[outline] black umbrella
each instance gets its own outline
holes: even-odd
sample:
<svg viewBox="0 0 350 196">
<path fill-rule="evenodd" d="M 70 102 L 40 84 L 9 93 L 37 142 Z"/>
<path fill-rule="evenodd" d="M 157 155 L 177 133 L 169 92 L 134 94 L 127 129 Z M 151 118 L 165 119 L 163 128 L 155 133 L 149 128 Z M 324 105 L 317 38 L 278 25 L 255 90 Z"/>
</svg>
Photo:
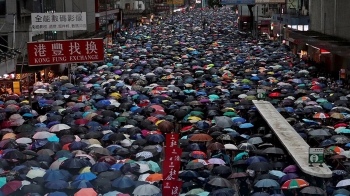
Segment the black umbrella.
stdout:
<svg viewBox="0 0 350 196">
<path fill-rule="evenodd" d="M 248 169 L 256 171 L 268 171 L 273 169 L 273 168 L 270 163 L 264 162 L 255 162 L 257 163 L 252 163 L 252 164 L 248 166 Z"/>
</svg>

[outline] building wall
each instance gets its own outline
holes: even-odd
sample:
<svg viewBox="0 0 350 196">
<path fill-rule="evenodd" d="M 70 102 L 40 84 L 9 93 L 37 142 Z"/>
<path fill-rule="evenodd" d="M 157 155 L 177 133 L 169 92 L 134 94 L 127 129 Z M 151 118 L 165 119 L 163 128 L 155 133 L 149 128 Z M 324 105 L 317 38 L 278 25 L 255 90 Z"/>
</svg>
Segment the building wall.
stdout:
<svg viewBox="0 0 350 196">
<path fill-rule="evenodd" d="M 350 31 L 350 27 L 349 23 L 350 13 L 348 9 L 350 6 L 350 0 L 331 0 L 333 1 L 325 0 L 309 0 L 310 13 L 310 30 L 316 31 L 350 40 L 350 35 L 348 32 Z"/>
</svg>

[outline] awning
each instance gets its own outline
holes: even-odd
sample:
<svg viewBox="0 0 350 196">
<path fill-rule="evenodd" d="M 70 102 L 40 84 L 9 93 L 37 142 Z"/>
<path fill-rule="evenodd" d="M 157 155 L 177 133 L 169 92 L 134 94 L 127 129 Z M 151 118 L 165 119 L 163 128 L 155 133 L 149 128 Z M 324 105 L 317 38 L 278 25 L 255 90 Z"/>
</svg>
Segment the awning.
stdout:
<svg viewBox="0 0 350 196">
<path fill-rule="evenodd" d="M 38 72 L 48 67 L 49 66 L 28 66 L 28 64 L 24 64 L 23 66 L 23 70 L 22 68 L 22 64 L 17 64 L 16 67 L 16 72 L 17 74 L 21 74 L 21 72 L 24 73 L 33 73 Z"/>
<path fill-rule="evenodd" d="M 321 49 L 324 49 L 332 53 L 345 57 L 350 57 L 350 41 L 333 36 L 328 35 L 324 34 L 314 31 L 290 31 L 289 33 L 289 37 L 293 39 L 294 39 L 294 43 L 297 43 L 302 42 Z"/>
</svg>

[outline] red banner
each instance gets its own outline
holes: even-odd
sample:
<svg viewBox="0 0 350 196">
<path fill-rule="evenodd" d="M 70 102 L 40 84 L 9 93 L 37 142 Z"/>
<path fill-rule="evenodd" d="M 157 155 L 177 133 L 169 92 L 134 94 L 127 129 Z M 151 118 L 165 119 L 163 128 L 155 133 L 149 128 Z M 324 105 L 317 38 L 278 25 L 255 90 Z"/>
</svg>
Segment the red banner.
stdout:
<svg viewBox="0 0 350 196">
<path fill-rule="evenodd" d="M 165 160 L 172 161 L 180 161 L 181 159 L 182 149 L 180 148 L 175 148 L 165 147 Z"/>
<path fill-rule="evenodd" d="M 166 134 L 166 143 L 165 143 L 167 147 L 172 147 L 170 148 L 177 147 L 178 147 L 179 134 L 177 133 L 169 133 L 171 134 Z"/>
<path fill-rule="evenodd" d="M 47 65 L 56 64 L 77 63 L 88 62 L 96 62 L 104 60 L 104 54 L 103 39 L 82 39 L 80 40 L 65 40 L 53 41 L 37 42 L 33 42 L 27 43 L 28 53 L 28 64 L 31 66 Z"/>
<path fill-rule="evenodd" d="M 180 166 L 181 162 L 179 161 L 170 161 L 167 160 L 163 161 L 163 179 L 166 180 L 176 180 L 178 179 L 179 169 L 180 171 Z"/>
<path fill-rule="evenodd" d="M 164 180 L 163 182 L 163 186 L 162 195 L 167 196 L 179 196 L 181 191 L 182 185 L 182 181 L 168 181 Z"/>
</svg>

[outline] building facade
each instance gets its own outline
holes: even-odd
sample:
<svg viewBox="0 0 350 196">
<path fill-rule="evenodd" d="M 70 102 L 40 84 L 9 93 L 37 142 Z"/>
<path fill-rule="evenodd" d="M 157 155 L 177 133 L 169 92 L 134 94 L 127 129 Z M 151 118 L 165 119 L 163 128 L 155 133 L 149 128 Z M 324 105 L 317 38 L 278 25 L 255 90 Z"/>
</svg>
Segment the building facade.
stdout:
<svg viewBox="0 0 350 196">
<path fill-rule="evenodd" d="M 347 18 L 350 18 L 350 13 L 348 9 L 350 6 L 350 1 L 346 0 L 334 0 L 330 1 L 324 0 L 309 0 L 309 9 L 310 23 L 308 32 L 297 31 L 291 30 L 289 33 L 289 37 L 293 39 L 296 44 L 306 46 L 307 52 L 307 58 L 321 65 L 320 69 L 323 69 L 332 72 L 333 77 L 338 78 L 340 71 L 345 71 L 348 79 L 350 75 L 350 34 L 348 33 L 350 29 Z"/>
</svg>

